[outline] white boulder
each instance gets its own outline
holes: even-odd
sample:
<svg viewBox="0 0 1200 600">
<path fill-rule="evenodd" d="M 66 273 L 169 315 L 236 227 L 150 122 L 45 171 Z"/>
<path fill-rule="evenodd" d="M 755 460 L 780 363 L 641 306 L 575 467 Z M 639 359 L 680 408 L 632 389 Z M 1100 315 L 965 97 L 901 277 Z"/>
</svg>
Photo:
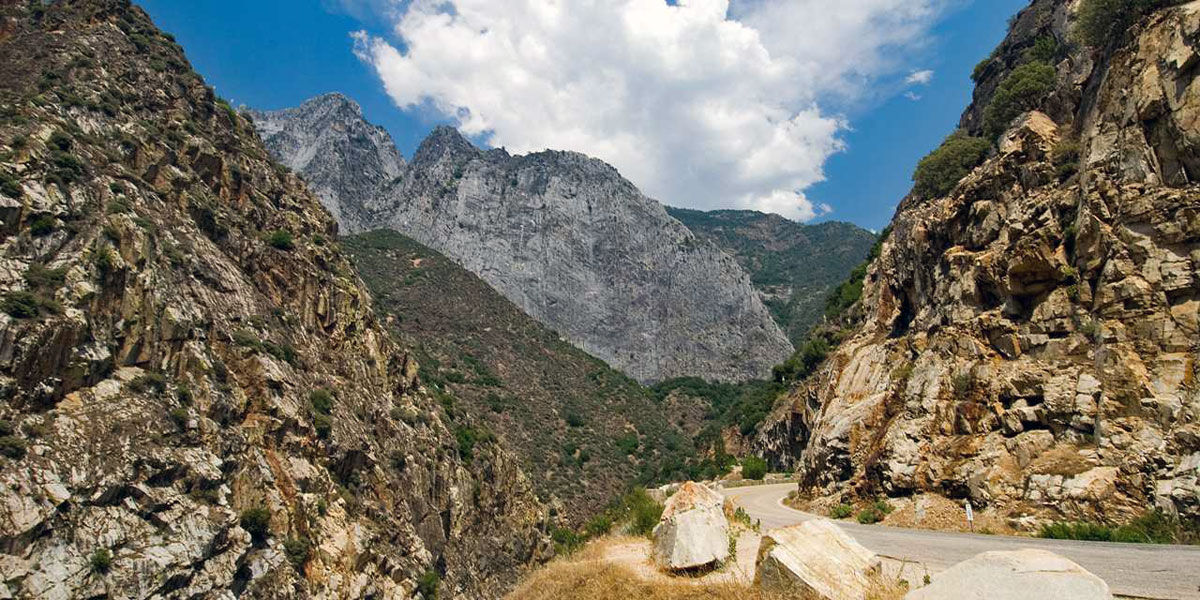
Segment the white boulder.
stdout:
<svg viewBox="0 0 1200 600">
<path fill-rule="evenodd" d="M 755 584 L 765 590 L 784 592 L 806 598 L 810 597 L 831 600 L 861 600 L 867 597 L 880 572 L 880 562 L 876 555 L 861 545 L 830 521 L 822 519 L 814 519 L 798 525 L 772 530 L 763 536 L 757 559 Z"/>
<path fill-rule="evenodd" d="M 653 557 L 656 564 L 664 569 L 677 570 L 711 566 L 729 557 L 729 524 L 723 510 L 724 499 L 720 494 L 693 482 L 686 482 L 666 502 L 660 522 L 653 531 Z"/>
<path fill-rule="evenodd" d="M 985 552 L 955 565 L 933 577 L 930 585 L 914 590 L 904 597 L 908 600 L 1030 600 L 1043 598 L 1058 600 L 1111 600 L 1112 596 L 1107 584 L 1101 579 L 1067 558 L 1048 551 L 1036 549 L 1023 549 L 1015 551 L 997 551 Z"/>
</svg>

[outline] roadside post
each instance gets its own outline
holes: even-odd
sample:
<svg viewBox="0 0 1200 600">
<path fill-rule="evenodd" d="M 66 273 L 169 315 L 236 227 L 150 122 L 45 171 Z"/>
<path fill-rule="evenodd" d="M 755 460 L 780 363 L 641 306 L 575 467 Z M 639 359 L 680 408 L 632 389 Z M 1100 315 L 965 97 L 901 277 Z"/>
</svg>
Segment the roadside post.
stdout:
<svg viewBox="0 0 1200 600">
<path fill-rule="evenodd" d="M 972 506 L 969 500 L 964 501 L 966 516 L 970 532 L 974 532 L 973 523 L 974 518 Z"/>
</svg>

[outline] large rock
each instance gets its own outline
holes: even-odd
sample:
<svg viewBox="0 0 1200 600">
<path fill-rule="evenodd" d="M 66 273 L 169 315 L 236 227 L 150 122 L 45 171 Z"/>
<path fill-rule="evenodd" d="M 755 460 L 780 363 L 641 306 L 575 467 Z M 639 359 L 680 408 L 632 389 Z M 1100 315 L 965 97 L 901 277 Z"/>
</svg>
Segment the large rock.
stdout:
<svg viewBox="0 0 1200 600">
<path fill-rule="evenodd" d="M 831 600 L 859 600 L 866 598 L 880 569 L 880 562 L 876 556 L 828 520 L 814 519 L 799 525 L 772 530 L 762 538 L 756 565 L 755 584 L 763 589 L 797 594 L 801 597 L 812 597 Z"/>
<path fill-rule="evenodd" d="M 1107 583 L 1069 559 L 1045 550 L 1033 549 L 985 552 L 959 563 L 934 577 L 930 585 L 914 590 L 905 596 L 906 600 L 1029 600 L 1037 598 L 1051 598 L 1057 600 L 1103 600 L 1112 598 Z"/>
<path fill-rule="evenodd" d="M 656 564 L 663 568 L 677 570 L 710 566 L 729 557 L 729 525 L 723 509 L 724 499 L 720 494 L 693 482 L 687 482 L 667 501 L 660 522 L 653 531 L 654 544 L 653 557 Z"/>
</svg>

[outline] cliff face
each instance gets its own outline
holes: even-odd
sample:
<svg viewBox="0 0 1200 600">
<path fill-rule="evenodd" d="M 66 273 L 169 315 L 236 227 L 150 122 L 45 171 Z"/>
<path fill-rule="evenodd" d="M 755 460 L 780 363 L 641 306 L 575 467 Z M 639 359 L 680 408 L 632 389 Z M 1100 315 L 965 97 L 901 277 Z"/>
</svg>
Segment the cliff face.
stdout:
<svg viewBox="0 0 1200 600">
<path fill-rule="evenodd" d="M 501 149 L 480 151 L 453 129 L 442 127 L 423 142 L 402 176 L 369 195 L 343 194 L 337 204 L 372 215 L 360 221 L 343 219 L 342 223 L 351 233 L 369 227 L 394 229 L 454 259 L 489 283 L 522 310 L 559 332 L 576 345 L 644 383 L 690 374 L 725 381 L 769 376 L 770 368 L 788 356 L 792 348 L 734 259 L 694 235 L 604 162 L 573 153 L 549 151 L 513 157 Z M 337 169 L 324 167 L 308 176 L 321 189 L 320 174 Z M 285 164 L 296 161 L 285 147 L 280 155 Z M 309 150 L 292 148 L 292 154 L 306 154 Z M 316 127 L 302 121 L 301 130 Z"/>
<path fill-rule="evenodd" d="M 753 285 L 777 322 L 795 346 L 800 344 L 815 324 L 821 321 L 830 292 L 857 266 L 862 263 L 876 239 L 875 234 L 847 222 L 828 222 L 812 225 L 798 223 L 773 214 L 741 210 L 700 211 L 668 207 L 668 213 L 695 233 L 734 257 L 749 274 Z"/>
<path fill-rule="evenodd" d="M 271 161 L 248 122 L 212 95 L 170 38 L 157 31 L 142 11 L 118 0 L 81 0 L 72 2 L 4 4 L 0 26 L 0 291 L 0 589 L 0 596 L 21 598 L 148 597 L 407 597 L 441 579 L 442 595 L 473 598 L 498 596 L 521 565 L 547 556 L 546 515 L 515 460 L 491 442 L 465 451 L 454 434 L 473 425 L 451 419 L 416 381 L 416 363 L 393 343 L 372 314 L 371 299 L 332 239 L 336 226 L 299 179 Z"/>
<path fill-rule="evenodd" d="M 1096 51 L 1067 45 L 1074 16 L 1071 1 L 1037 0 L 1016 18 L 1012 33 L 982 71 L 975 102 L 964 115 L 962 127 L 974 135 L 984 131 L 988 105 L 1041 37 L 1055 40 L 1053 86 L 1032 111 L 1017 118 L 998 142 L 998 149 L 943 198 L 907 198 L 894 217 L 892 233 L 868 273 L 861 306 L 866 321 L 811 380 L 784 399 L 757 435 L 756 448 L 802 474 L 805 494 L 860 496 L 931 491 L 971 501 L 1023 525 L 1022 516 L 1123 520 L 1153 505 L 1191 519 L 1200 518 L 1200 397 L 1195 381 L 1200 299 L 1200 193 L 1195 150 L 1200 139 L 1200 2 L 1155 11 L 1139 21 L 1126 40 Z M 1078 174 L 1067 157 L 1078 146 Z"/>
<path fill-rule="evenodd" d="M 370 215 L 365 206 L 354 202 L 342 203 L 341 198 L 370 198 L 380 189 L 391 184 L 404 172 L 405 164 L 386 130 L 366 122 L 358 105 L 340 94 L 328 94 L 311 99 L 298 107 L 279 111 L 247 111 L 269 152 L 289 168 L 301 174 L 322 203 L 345 230 L 356 232 L 370 229 Z"/>
</svg>

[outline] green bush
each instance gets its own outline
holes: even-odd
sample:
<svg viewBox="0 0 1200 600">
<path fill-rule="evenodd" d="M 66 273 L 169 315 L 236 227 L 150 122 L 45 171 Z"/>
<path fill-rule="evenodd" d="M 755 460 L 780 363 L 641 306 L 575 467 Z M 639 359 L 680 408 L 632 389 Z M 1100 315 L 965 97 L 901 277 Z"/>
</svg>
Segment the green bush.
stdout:
<svg viewBox="0 0 1200 600">
<path fill-rule="evenodd" d="M 89 561 L 92 572 L 103 574 L 108 573 L 111 568 L 112 562 L 112 553 L 107 549 L 97 549 L 91 556 Z"/>
<path fill-rule="evenodd" d="M 570 554 L 579 548 L 586 540 L 574 531 L 569 528 L 563 527 L 556 527 L 551 532 L 551 538 L 555 545 L 556 554 Z"/>
<path fill-rule="evenodd" d="M 268 536 L 271 516 L 269 511 L 265 508 L 261 507 L 255 507 L 244 510 L 240 515 L 240 526 L 251 535 L 253 541 L 257 544 L 262 544 Z"/>
<path fill-rule="evenodd" d="M 582 427 L 585 423 L 584 417 L 580 414 L 574 411 L 569 411 L 565 417 L 566 422 L 569 427 L 575 428 Z"/>
<path fill-rule="evenodd" d="M 53 269 L 49 269 L 41 265 L 33 264 L 27 271 L 24 276 L 26 282 L 32 288 L 40 288 L 57 289 L 65 280 L 66 268 Z"/>
<path fill-rule="evenodd" d="M 40 303 L 37 297 L 32 293 L 25 291 L 14 291 L 5 294 L 3 301 L 0 305 L 6 313 L 12 317 L 20 319 L 35 318 L 39 313 L 39 309 Z"/>
<path fill-rule="evenodd" d="M 1037 37 L 1033 46 L 1026 51 L 1025 56 L 1027 60 L 1048 63 L 1052 63 L 1056 60 L 1060 53 L 1061 48 L 1057 40 L 1051 35 Z"/>
<path fill-rule="evenodd" d="M 277 249 L 289 251 L 295 248 L 294 239 L 291 232 L 284 230 L 276 230 L 269 235 L 268 240 L 269 245 Z"/>
<path fill-rule="evenodd" d="M 616 439 L 616 443 L 621 452 L 627 455 L 632 455 L 636 453 L 639 443 L 638 437 L 636 433 L 630 432 Z"/>
<path fill-rule="evenodd" d="M 180 429 L 183 429 L 186 425 L 189 418 L 189 414 L 187 410 L 178 406 L 170 411 L 169 416 L 174 424 Z"/>
<path fill-rule="evenodd" d="M 331 414 L 334 399 L 332 394 L 328 389 L 320 388 L 310 392 L 309 397 L 309 402 L 313 410 L 320 414 L 328 415 Z"/>
<path fill-rule="evenodd" d="M 321 414 L 314 414 L 312 417 L 312 421 L 318 437 L 322 439 L 328 439 L 332 430 L 332 420 L 330 416 Z"/>
<path fill-rule="evenodd" d="M 19 460 L 25 456 L 27 445 L 25 441 L 17 437 L 10 435 L 0 436 L 0 454 L 10 459 Z"/>
<path fill-rule="evenodd" d="M 136 392 L 146 392 L 161 393 L 167 388 L 167 379 L 162 373 L 147 372 L 131 380 L 127 385 L 132 390 Z"/>
<path fill-rule="evenodd" d="M 664 507 L 649 496 L 647 492 L 640 487 L 627 494 L 624 503 L 627 507 L 627 511 L 631 518 L 630 531 L 636 535 L 649 535 L 660 520 Z"/>
<path fill-rule="evenodd" d="M 1076 23 L 1072 34 L 1083 44 L 1092 47 L 1102 47 L 1115 40 L 1123 40 L 1128 30 L 1143 16 L 1156 9 L 1179 4 L 1185 0 L 1085 0 L 1078 9 Z"/>
<path fill-rule="evenodd" d="M 1014 119 L 1025 112 L 1037 108 L 1054 88 L 1056 81 L 1056 72 L 1053 66 L 1041 61 L 1033 61 L 1017 67 L 1001 82 L 984 112 L 984 130 L 987 137 L 994 140 L 1004 133 Z"/>
<path fill-rule="evenodd" d="M 985 139 L 972 137 L 961 131 L 957 131 L 946 138 L 940 146 L 921 160 L 913 174 L 914 193 L 925 200 L 944 196 L 954 189 L 958 182 L 986 159 L 991 149 L 991 144 Z M 861 295 L 861 279 L 858 291 Z"/>
<path fill-rule="evenodd" d="M 13 198 L 21 198 L 23 195 L 23 189 L 16 177 L 9 173 L 4 171 L 0 171 L 0 193 Z"/>
<path fill-rule="evenodd" d="M 455 426 L 455 434 L 460 458 L 468 462 L 474 459 L 476 445 L 493 441 L 495 437 L 489 430 L 483 427 L 461 426 Z"/>
<path fill-rule="evenodd" d="M 830 512 L 831 519 L 843 519 L 853 515 L 853 507 L 848 504 L 842 503 L 832 508 Z"/>
<path fill-rule="evenodd" d="M 992 55 L 978 62 L 973 69 L 970 77 L 973 82 L 978 83 L 982 78 L 984 73 L 994 58 Z"/>
<path fill-rule="evenodd" d="M 860 524 L 871 524 L 876 523 L 882 520 L 885 515 L 874 506 L 869 506 L 859 512 L 856 518 Z"/>
<path fill-rule="evenodd" d="M 1057 175 L 1060 181 L 1066 180 L 1079 171 L 1081 152 L 1080 147 L 1077 141 L 1065 139 L 1056 144 L 1051 153 L 1051 161 L 1055 166 Z"/>
<path fill-rule="evenodd" d="M 45 236 L 53 232 L 55 224 L 55 219 L 47 215 L 43 215 L 34 220 L 30 225 L 30 232 L 32 236 L 39 237 Z"/>
<path fill-rule="evenodd" d="M 417 590 L 425 600 L 436 600 L 438 596 L 438 591 L 440 584 L 440 577 L 436 571 L 432 570 L 428 570 L 418 579 L 417 586 Z"/>
<path fill-rule="evenodd" d="M 285 553 L 289 561 L 296 569 L 301 569 L 308 560 L 311 553 L 311 544 L 309 540 L 304 538 L 293 538 L 285 541 L 284 546 Z"/>
<path fill-rule="evenodd" d="M 1038 537 L 1054 539 L 1161 544 L 1184 543 L 1189 541 L 1178 519 L 1170 516 L 1160 510 L 1156 509 L 1147 512 L 1125 525 L 1117 526 L 1085 522 L 1061 522 L 1044 525 L 1038 533 Z"/>
<path fill-rule="evenodd" d="M 742 463 L 742 475 L 744 479 L 760 480 L 767 474 L 767 464 L 765 460 L 759 457 L 753 456 L 747 456 Z"/>
</svg>

